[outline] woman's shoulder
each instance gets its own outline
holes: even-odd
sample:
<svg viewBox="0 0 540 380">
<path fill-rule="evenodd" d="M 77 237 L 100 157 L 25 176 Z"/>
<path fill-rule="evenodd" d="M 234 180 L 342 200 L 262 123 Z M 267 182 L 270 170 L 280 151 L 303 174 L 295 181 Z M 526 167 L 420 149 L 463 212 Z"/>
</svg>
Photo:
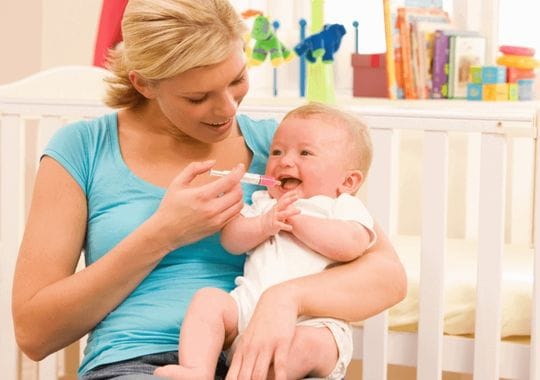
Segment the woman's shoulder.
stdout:
<svg viewBox="0 0 540 380">
<path fill-rule="evenodd" d="M 109 133 L 114 128 L 116 128 L 116 113 L 111 113 L 92 119 L 85 119 L 72 122 L 59 129 L 55 134 L 53 140 L 71 141 L 78 140 L 82 140 L 88 143 L 101 138 Z"/>
</svg>

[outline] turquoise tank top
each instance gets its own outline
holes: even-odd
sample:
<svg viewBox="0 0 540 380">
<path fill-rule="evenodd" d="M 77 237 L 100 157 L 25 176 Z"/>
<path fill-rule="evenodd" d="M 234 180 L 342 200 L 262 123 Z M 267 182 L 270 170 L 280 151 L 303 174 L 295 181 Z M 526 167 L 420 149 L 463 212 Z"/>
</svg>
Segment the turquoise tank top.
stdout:
<svg viewBox="0 0 540 380">
<path fill-rule="evenodd" d="M 79 371 L 82 374 L 98 366 L 149 354 L 177 350 L 179 330 L 187 307 L 194 293 L 202 287 L 217 287 L 229 292 L 234 286 L 234 279 L 242 273 L 244 257 L 229 255 L 220 244 L 219 234 L 215 234 L 198 242 L 170 252 L 127 298 L 104 318 L 91 332 Z M 108 252 L 155 212 L 166 190 L 140 179 L 128 168 L 122 158 L 119 146 L 117 128 L 117 113 L 112 113 L 89 121 L 78 121 L 59 130 L 52 138 L 44 152 L 62 165 L 80 186 L 87 198 L 88 210 L 87 230 L 84 250 L 86 265 L 91 265 Z M 238 115 L 237 120 L 245 141 L 253 156 L 248 172 L 264 173 L 270 142 L 278 124 L 273 120 L 255 121 L 244 115 Z M 251 203 L 251 193 L 262 188 L 243 184 L 245 203 Z"/>
</svg>

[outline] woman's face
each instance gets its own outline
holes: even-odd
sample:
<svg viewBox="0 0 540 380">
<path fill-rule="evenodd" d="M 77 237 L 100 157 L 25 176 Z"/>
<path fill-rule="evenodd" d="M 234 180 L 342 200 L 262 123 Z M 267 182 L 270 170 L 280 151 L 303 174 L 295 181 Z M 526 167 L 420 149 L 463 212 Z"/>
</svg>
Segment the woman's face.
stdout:
<svg viewBox="0 0 540 380">
<path fill-rule="evenodd" d="M 235 115 L 238 107 L 249 88 L 245 54 L 240 43 L 223 62 L 209 66 L 192 69 L 174 77 L 160 81 L 154 89 L 154 100 L 167 120 L 173 125 L 168 128 L 202 142 L 209 143 L 220 141 L 227 137 L 236 125 Z"/>
</svg>

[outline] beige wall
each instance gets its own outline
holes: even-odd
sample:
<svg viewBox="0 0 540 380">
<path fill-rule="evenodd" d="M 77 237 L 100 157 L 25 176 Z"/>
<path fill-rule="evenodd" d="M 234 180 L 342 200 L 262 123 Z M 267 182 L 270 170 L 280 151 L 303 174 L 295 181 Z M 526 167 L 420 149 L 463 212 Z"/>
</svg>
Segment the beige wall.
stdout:
<svg viewBox="0 0 540 380">
<path fill-rule="evenodd" d="M 9 82 L 26 76 L 39 70 L 61 65 L 82 64 L 91 64 L 95 38 L 101 5 L 101 0 L 26 0 L 22 2 L 9 0 L 1 0 L 0 5 L 0 84 Z"/>
</svg>

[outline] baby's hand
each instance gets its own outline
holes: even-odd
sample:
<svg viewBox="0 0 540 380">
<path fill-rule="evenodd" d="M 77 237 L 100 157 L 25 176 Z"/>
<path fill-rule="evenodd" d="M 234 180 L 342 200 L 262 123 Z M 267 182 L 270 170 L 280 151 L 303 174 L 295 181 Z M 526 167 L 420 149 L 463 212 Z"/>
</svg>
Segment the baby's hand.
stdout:
<svg viewBox="0 0 540 380">
<path fill-rule="evenodd" d="M 298 194 L 294 191 L 286 193 L 279 198 L 275 206 L 267 213 L 262 216 L 262 229 L 272 236 L 282 231 L 292 231 L 292 226 L 287 221 L 287 219 L 301 212 L 292 204 L 298 200 Z"/>
</svg>

